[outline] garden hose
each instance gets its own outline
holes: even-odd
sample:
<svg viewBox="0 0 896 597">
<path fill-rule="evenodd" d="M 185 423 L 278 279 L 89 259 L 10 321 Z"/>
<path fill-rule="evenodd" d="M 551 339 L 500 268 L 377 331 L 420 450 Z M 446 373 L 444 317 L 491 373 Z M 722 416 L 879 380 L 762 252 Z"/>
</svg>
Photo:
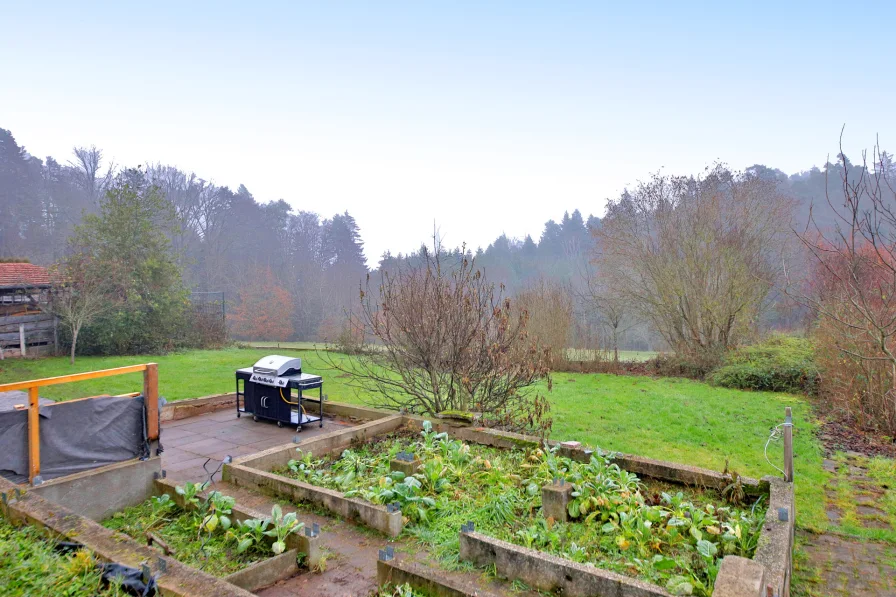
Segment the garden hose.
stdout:
<svg viewBox="0 0 896 597">
<path fill-rule="evenodd" d="M 290 401 L 283 395 L 282 388 L 279 388 L 279 391 L 281 399 L 288 404 L 292 405 L 293 406 L 300 406 L 303 415 L 307 416 L 307 414 L 303 406 L 299 403 Z"/>
</svg>

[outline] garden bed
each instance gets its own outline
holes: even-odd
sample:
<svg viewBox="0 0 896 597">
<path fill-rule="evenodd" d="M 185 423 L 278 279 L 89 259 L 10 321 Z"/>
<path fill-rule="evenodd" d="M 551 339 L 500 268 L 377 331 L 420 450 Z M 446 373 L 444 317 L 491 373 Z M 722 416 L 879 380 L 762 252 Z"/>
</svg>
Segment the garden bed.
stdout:
<svg viewBox="0 0 896 597">
<path fill-rule="evenodd" d="M 559 450 L 534 447 L 507 449 L 464 443 L 426 425 L 421 433 L 405 429 L 356 443 L 338 455 L 330 453 L 320 457 L 301 447 L 293 460 L 272 472 L 310 485 L 344 493 L 344 497 L 402 510 L 409 532 L 449 566 L 458 563 L 460 526 L 472 521 L 477 531 L 499 540 L 667 587 L 674 592 L 710 595 L 722 557 L 733 554 L 751 559 L 756 549 L 767 504 L 763 496 L 756 502 L 735 485 L 727 493 L 737 505 L 728 504 L 715 489 L 696 489 L 643 480 L 615 465 L 609 455 L 594 452 L 587 463 L 562 456 Z M 553 485 L 568 487 L 564 515 L 546 516 L 542 508 L 543 487 Z"/>
<path fill-rule="evenodd" d="M 85 549 L 61 549 L 58 543 L 47 538 L 36 528 L 31 526 L 15 527 L 0 516 L 0 585 L 3 595 L 9 597 L 23 597 L 37 595 L 65 595 L 69 597 L 120 597 L 128 594 L 116 583 L 109 584 L 103 581 L 99 563 L 91 552 Z"/>
<path fill-rule="evenodd" d="M 102 522 L 104 527 L 121 532 L 141 542 L 145 542 L 182 563 L 251 590 L 258 588 L 259 582 L 270 585 L 285 573 L 295 574 L 296 570 L 296 559 L 308 555 L 298 553 L 297 549 L 287 550 L 296 543 L 292 539 L 303 527 L 292 514 L 283 515 L 279 506 L 275 506 L 270 516 L 263 518 L 248 518 L 235 511 L 235 500 L 216 491 L 204 492 L 199 484 L 187 483 L 170 494 L 164 491 L 140 504 L 116 513 Z M 269 564 L 274 577 L 261 573 L 248 580 L 242 571 Z M 284 562 L 274 562 L 278 557 Z"/>
</svg>

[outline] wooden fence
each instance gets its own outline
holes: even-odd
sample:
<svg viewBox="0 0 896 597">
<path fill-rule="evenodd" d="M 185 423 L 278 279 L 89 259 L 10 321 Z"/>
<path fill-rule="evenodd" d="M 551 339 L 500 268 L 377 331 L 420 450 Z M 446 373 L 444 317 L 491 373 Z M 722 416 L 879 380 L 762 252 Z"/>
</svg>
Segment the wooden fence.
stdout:
<svg viewBox="0 0 896 597">
<path fill-rule="evenodd" d="M 0 359 L 10 357 L 55 353 L 58 346 L 58 321 L 54 316 L 44 313 L 0 316 Z"/>
<path fill-rule="evenodd" d="M 146 416 L 148 439 L 151 443 L 158 442 L 160 434 L 158 383 L 158 366 L 154 363 L 149 363 L 109 369 L 5 384 L 0 384 L 0 392 L 27 390 L 29 396 L 28 419 L 29 475 L 29 481 L 33 483 L 35 477 L 40 473 L 39 389 L 42 387 L 138 372 L 143 372 L 143 392 Z M 83 398 L 79 400 L 89 400 L 94 398 Z"/>
</svg>

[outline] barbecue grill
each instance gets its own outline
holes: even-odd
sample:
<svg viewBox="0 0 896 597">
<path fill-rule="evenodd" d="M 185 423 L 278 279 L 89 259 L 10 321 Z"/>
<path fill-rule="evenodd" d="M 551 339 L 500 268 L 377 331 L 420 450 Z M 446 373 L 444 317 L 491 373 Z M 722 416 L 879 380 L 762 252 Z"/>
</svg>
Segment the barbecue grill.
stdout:
<svg viewBox="0 0 896 597">
<path fill-rule="evenodd" d="M 301 359 L 276 355 L 271 355 L 262 358 L 251 367 L 236 370 L 236 392 L 237 416 L 250 413 L 255 421 L 262 419 L 274 420 L 280 428 L 285 425 L 295 425 L 298 432 L 306 425 L 317 421 L 322 428 L 323 422 L 323 404 L 325 397 L 322 392 L 323 381 L 320 376 L 303 373 L 301 369 Z M 319 388 L 319 396 L 315 398 L 306 396 L 305 392 Z M 317 414 L 310 414 L 305 406 L 318 410 Z"/>
</svg>

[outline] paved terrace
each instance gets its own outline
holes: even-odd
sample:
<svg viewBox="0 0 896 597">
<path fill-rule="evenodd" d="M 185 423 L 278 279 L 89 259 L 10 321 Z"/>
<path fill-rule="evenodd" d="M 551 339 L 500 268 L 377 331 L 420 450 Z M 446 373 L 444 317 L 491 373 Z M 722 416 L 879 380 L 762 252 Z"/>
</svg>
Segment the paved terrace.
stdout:
<svg viewBox="0 0 896 597">
<path fill-rule="evenodd" d="M 235 408 L 162 423 L 161 442 L 164 449 L 162 456 L 162 467 L 172 480 L 199 482 L 207 480 L 208 476 L 202 466 L 210 459 L 206 467 L 210 472 L 216 470 L 227 454 L 234 458 L 264 450 L 274 446 L 290 443 L 297 434 L 292 427 L 278 428 L 275 422 L 265 420 L 253 421 L 251 416 L 236 417 Z M 313 424 L 305 427 L 298 435 L 304 439 L 353 425 L 353 423 L 325 415 L 323 429 Z"/>
</svg>

